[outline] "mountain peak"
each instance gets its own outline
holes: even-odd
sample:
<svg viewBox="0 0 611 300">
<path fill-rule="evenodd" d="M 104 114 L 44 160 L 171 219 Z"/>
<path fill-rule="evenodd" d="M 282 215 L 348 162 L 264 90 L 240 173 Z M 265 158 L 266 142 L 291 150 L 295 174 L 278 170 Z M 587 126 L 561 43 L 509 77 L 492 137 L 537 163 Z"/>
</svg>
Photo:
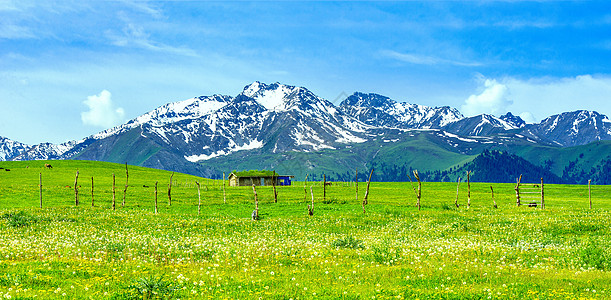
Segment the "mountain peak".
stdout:
<svg viewBox="0 0 611 300">
<path fill-rule="evenodd" d="M 498 118 L 517 128 L 525 127 L 526 123 L 523 119 L 518 116 L 513 115 L 511 112 L 507 112 L 506 114 L 501 116 L 502 117 Z"/>
<path fill-rule="evenodd" d="M 268 110 L 273 111 L 285 111 L 297 108 L 301 108 L 322 100 L 307 89 L 303 87 L 299 87 L 277 83 L 267 84 L 256 81 L 255 82 L 245 87 L 241 95 L 243 95 L 255 99 L 260 104 Z"/>
<path fill-rule="evenodd" d="M 369 93 L 355 92 L 350 96 L 345 99 L 339 106 L 351 106 L 370 107 L 383 108 L 394 105 L 396 102 L 388 97 L 373 93 Z"/>
<path fill-rule="evenodd" d="M 436 108 L 421 105 L 398 102 L 388 97 L 373 93 L 363 93 L 357 92 L 344 100 L 340 105 L 340 109 L 346 114 L 354 117 L 367 124 L 382 127 L 387 126 L 401 128 L 439 128 L 451 122 L 459 120 L 463 117 L 457 110 L 446 107 Z"/>
</svg>

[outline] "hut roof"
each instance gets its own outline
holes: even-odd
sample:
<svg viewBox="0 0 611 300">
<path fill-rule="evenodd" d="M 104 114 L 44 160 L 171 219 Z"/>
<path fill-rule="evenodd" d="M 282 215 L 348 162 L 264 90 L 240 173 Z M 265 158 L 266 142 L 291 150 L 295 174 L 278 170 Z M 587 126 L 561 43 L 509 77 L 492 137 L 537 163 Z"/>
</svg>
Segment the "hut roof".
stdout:
<svg viewBox="0 0 611 300">
<path fill-rule="evenodd" d="M 265 177 L 280 176 L 276 172 L 274 176 L 274 171 L 260 170 L 250 170 L 248 171 L 233 171 L 232 173 L 237 177 Z"/>
</svg>

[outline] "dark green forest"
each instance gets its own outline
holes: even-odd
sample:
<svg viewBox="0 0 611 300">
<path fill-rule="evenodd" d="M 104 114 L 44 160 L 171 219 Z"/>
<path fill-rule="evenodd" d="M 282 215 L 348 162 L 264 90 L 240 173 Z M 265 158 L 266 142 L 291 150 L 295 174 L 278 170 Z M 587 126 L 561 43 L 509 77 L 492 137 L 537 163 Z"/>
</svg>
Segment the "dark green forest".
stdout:
<svg viewBox="0 0 611 300">
<path fill-rule="evenodd" d="M 514 154 L 495 150 L 485 150 L 472 161 L 465 164 L 445 170 L 427 171 L 418 173 L 422 181 L 439 182 L 446 182 L 455 181 L 460 177 L 466 180 L 467 171 L 471 171 L 470 180 L 474 182 L 486 182 L 513 183 L 522 174 L 522 182 L 540 182 L 541 178 L 547 183 L 562 184 L 587 184 L 589 179 L 595 184 L 611 184 L 611 158 L 603 159 L 600 164 L 588 170 L 584 170 L 579 167 L 579 159 L 570 162 L 563 172 L 562 177 L 556 175 L 549 170 L 550 161 L 545 161 L 543 165 L 536 165 Z M 374 169 L 371 181 L 394 182 L 402 182 L 409 181 L 408 174 L 414 181 L 413 168 L 408 165 L 398 165 L 374 161 L 368 169 Z M 355 172 L 346 172 L 342 174 L 334 173 L 327 174 L 327 181 L 355 181 Z M 369 171 L 363 171 L 358 174 L 358 181 L 363 182 L 368 180 Z M 313 174 L 310 178 L 314 180 L 322 179 L 322 175 Z"/>
</svg>

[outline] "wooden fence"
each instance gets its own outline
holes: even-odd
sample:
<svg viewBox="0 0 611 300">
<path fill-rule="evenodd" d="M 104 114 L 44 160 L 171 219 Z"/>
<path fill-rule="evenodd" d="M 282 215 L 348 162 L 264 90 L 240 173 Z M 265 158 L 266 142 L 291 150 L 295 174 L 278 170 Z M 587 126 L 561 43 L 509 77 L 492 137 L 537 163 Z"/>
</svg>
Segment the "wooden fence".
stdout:
<svg viewBox="0 0 611 300">
<path fill-rule="evenodd" d="M 540 185 L 536 184 L 525 184 L 521 182 L 522 174 L 517 180 L 517 183 L 515 187 L 516 194 L 516 198 L 517 206 L 523 205 L 534 206 L 536 207 L 538 204 L 541 209 L 545 209 L 544 192 L 544 185 L 543 178 L 541 178 Z M 541 201 L 538 203 L 536 202 Z"/>
</svg>

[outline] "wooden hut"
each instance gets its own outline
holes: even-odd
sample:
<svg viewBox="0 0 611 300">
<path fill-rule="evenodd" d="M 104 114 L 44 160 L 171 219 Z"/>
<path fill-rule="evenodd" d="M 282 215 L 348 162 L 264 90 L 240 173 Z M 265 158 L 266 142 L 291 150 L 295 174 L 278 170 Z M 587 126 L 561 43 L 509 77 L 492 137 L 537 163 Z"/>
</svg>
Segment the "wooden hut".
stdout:
<svg viewBox="0 0 611 300">
<path fill-rule="evenodd" d="M 241 171 L 239 172 L 235 171 L 229 174 L 228 178 L 229 182 L 229 186 L 252 186 L 253 184 L 256 186 L 272 186 L 275 179 L 275 185 L 282 186 L 291 185 L 291 179 L 295 177 L 291 175 L 279 175 L 273 171 L 261 170 L 263 171 L 253 170 L 249 171 Z"/>
</svg>

